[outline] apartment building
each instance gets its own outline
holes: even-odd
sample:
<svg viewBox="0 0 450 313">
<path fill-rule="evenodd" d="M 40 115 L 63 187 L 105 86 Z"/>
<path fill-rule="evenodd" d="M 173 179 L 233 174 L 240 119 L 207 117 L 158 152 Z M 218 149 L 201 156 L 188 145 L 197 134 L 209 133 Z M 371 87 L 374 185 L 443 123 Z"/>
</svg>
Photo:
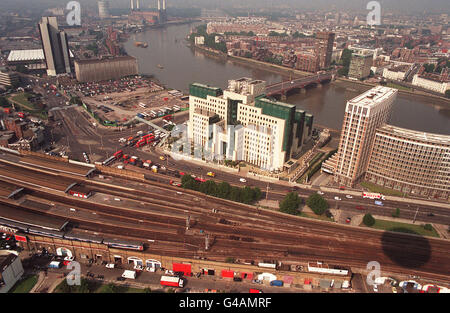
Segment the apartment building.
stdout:
<svg viewBox="0 0 450 313">
<path fill-rule="evenodd" d="M 196 155 L 205 159 L 207 155 L 211 155 L 216 159 L 227 159 L 237 161 L 242 160 L 269 171 L 282 170 L 286 161 L 300 152 L 304 142 L 310 138 L 312 132 L 313 116 L 302 110 L 298 110 L 295 106 L 265 98 L 265 81 L 242 78 L 235 80 L 230 80 L 227 90 L 196 83 L 190 85 L 190 106 L 188 128 L 188 137 L 196 150 L 203 149 L 202 155 Z"/>
<path fill-rule="evenodd" d="M 353 53 L 351 59 L 348 76 L 350 77 L 348 78 L 362 79 L 367 78 L 370 74 L 371 68 L 373 61 L 373 54 L 361 52 L 359 53 Z"/>
<path fill-rule="evenodd" d="M 17 73 L 15 72 L 9 71 L 5 69 L 7 68 L 1 67 L 0 68 L 0 85 L 9 86 L 16 86 L 19 82 L 19 77 Z"/>
<path fill-rule="evenodd" d="M 433 75 L 435 76 L 430 75 L 427 77 L 422 77 L 417 74 L 413 76 L 413 79 L 412 84 L 416 86 L 424 88 L 433 91 L 443 94 L 445 94 L 446 91 L 450 89 L 450 84 L 448 81 L 444 81 L 440 80 L 438 75 Z"/>
<path fill-rule="evenodd" d="M 444 198 L 448 199 L 450 195 L 450 136 L 427 133 L 406 129 L 389 125 L 384 125 L 376 131 L 374 142 L 365 179 L 388 188 L 418 195 Z"/>
<path fill-rule="evenodd" d="M 330 67 L 333 52 L 333 48 L 335 37 L 335 33 L 331 32 L 317 32 L 316 36 L 315 51 L 316 55 L 318 59 L 319 67 L 321 69 L 325 69 Z"/>
<path fill-rule="evenodd" d="M 348 101 L 346 106 L 343 124 L 338 151 L 336 157 L 331 161 L 336 161 L 336 167 L 334 179 L 340 184 L 351 187 L 364 175 L 367 169 L 369 157 L 371 152 L 377 128 L 385 124 L 388 120 L 391 110 L 392 105 L 397 96 L 398 90 L 382 86 L 378 86 Z"/>
</svg>

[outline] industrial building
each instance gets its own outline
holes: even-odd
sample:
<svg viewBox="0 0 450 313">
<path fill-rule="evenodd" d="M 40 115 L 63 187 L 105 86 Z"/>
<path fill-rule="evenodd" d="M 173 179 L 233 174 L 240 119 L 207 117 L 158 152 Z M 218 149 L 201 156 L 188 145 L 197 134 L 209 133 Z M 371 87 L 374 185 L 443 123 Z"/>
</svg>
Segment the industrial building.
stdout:
<svg viewBox="0 0 450 313">
<path fill-rule="evenodd" d="M 362 79 L 369 77 L 371 71 L 371 67 L 373 63 L 373 54 L 365 52 L 362 52 L 358 53 L 353 53 L 351 59 L 348 76 L 349 78 Z"/>
<path fill-rule="evenodd" d="M 157 3 L 158 6 L 156 11 L 154 10 L 143 10 L 140 8 L 140 4 L 139 0 L 136 0 L 136 5 L 134 4 L 135 0 L 130 0 L 130 9 L 131 11 L 129 17 L 129 22 L 133 23 L 137 23 L 137 22 L 141 23 L 145 22 L 147 24 L 161 24 L 166 22 L 167 20 L 166 4 L 166 0 L 158 0 Z M 161 4 L 162 1 L 162 6 Z"/>
<path fill-rule="evenodd" d="M 100 81 L 112 79 L 117 79 L 126 76 L 134 75 L 138 74 L 138 67 L 136 58 L 129 56 L 118 56 L 116 57 L 99 59 L 79 60 L 75 61 L 75 68 L 76 78 L 79 82 Z"/>
<path fill-rule="evenodd" d="M 42 17 L 42 20 L 39 24 L 39 30 L 44 53 L 44 55 L 47 67 L 47 75 L 52 76 L 56 76 L 57 74 L 70 73 L 72 72 L 72 67 L 67 37 L 65 32 L 58 29 L 57 17 Z"/>
<path fill-rule="evenodd" d="M 311 136 L 312 130 L 313 116 L 301 110 L 296 109 L 296 106 L 272 100 L 265 97 L 265 81 L 242 78 L 237 80 L 230 80 L 227 90 L 195 83 L 190 85 L 190 113 L 188 125 L 188 137 L 194 146 L 195 151 L 201 151 L 195 157 L 223 159 L 238 161 L 242 160 L 268 171 L 274 171 L 283 170 L 285 163 L 293 156 L 299 153 L 304 142 Z"/>
</svg>

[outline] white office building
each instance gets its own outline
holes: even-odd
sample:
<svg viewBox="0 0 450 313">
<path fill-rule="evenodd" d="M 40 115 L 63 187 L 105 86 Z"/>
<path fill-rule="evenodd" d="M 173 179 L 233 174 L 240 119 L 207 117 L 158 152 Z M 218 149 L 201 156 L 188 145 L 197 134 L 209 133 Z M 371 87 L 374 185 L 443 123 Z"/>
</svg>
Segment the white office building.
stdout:
<svg viewBox="0 0 450 313">
<path fill-rule="evenodd" d="M 297 110 L 295 106 L 265 98 L 265 81 L 242 78 L 237 80 L 230 80 L 226 90 L 195 83 L 190 85 L 190 113 L 188 125 L 188 137 L 197 153 L 196 157 L 206 159 L 244 161 L 269 171 L 282 170 L 285 163 L 294 155 L 299 153 L 304 142 L 310 138 L 312 131 L 313 116 L 301 110 Z"/>
</svg>

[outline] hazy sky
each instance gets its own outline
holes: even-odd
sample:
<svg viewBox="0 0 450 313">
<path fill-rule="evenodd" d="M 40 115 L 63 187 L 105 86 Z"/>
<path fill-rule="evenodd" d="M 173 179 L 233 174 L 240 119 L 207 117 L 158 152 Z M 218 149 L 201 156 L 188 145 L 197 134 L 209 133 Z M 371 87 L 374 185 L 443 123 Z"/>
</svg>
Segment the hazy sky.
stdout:
<svg viewBox="0 0 450 313">
<path fill-rule="evenodd" d="M 294 8 L 298 9 L 313 10 L 319 9 L 330 10 L 334 8 L 342 10 L 350 9 L 351 10 L 364 11 L 369 0 L 167 0 L 168 6 L 185 7 L 195 6 L 195 7 L 218 8 L 259 8 L 263 7 L 275 9 Z M 381 4 L 383 12 L 395 11 L 408 12 L 421 12 L 425 11 L 436 12 L 450 12 L 450 0 L 378 0 Z M 2 8 L 8 9 L 33 8 L 38 8 L 43 9 L 51 7 L 64 7 L 70 0 L 0 0 Z M 112 7 L 129 7 L 129 0 L 109 0 Z M 156 6 L 157 0 L 140 0 L 141 7 Z M 97 0 L 78 0 L 82 5 L 88 3 L 92 5 L 96 5 Z"/>
</svg>

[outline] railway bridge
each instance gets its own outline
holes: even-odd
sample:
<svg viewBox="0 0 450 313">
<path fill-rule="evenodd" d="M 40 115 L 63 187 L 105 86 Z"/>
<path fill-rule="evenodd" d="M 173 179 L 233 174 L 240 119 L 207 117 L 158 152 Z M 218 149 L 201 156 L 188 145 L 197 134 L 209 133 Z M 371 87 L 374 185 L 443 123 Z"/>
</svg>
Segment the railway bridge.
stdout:
<svg viewBox="0 0 450 313">
<path fill-rule="evenodd" d="M 306 87 L 316 85 L 320 85 L 323 83 L 328 82 L 334 79 L 334 74 L 330 72 L 326 72 L 324 73 L 314 74 L 296 79 L 288 81 L 284 81 L 270 85 L 266 87 L 266 96 L 281 96 L 282 100 L 286 99 L 287 93 L 291 91 L 296 90 L 300 91 L 305 89 Z"/>
</svg>

